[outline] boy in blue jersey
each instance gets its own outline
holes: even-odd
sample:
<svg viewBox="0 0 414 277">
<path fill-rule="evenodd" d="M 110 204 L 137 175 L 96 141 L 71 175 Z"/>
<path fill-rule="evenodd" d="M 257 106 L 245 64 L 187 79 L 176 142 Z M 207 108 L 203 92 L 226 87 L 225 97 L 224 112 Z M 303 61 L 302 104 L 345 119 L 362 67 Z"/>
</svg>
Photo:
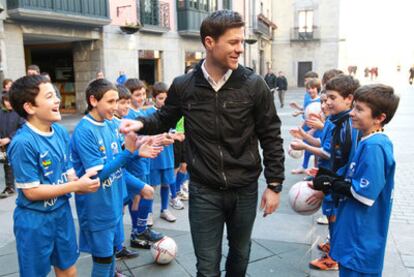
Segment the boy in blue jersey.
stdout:
<svg viewBox="0 0 414 277">
<path fill-rule="evenodd" d="M 97 172 L 92 170 L 78 180 L 69 158 L 69 136 L 66 130 L 55 122 L 61 120 L 59 109 L 60 102 L 50 82 L 40 75 L 23 77 L 15 81 L 10 91 L 10 102 L 14 110 L 27 121 L 17 132 L 8 148 L 8 155 L 14 172 L 18 194 L 14 216 L 14 229 L 20 272 L 20 276 L 48 276 L 52 265 L 57 276 L 76 276 L 75 262 L 80 254 L 76 242 L 76 235 L 71 211 L 68 200 L 71 192 L 87 193 L 96 191 L 99 187 L 99 179 L 91 179 Z"/>
<path fill-rule="evenodd" d="M 303 106 L 301 106 L 296 102 L 294 101 L 289 104 L 294 110 L 295 108 L 295 110 L 292 115 L 295 117 L 302 114 L 303 116 L 306 107 L 309 103 L 310 99 L 310 95 L 309 95 L 306 90 L 304 96 Z M 306 83 L 311 79 L 315 78 L 319 78 L 319 77 L 318 73 L 311 71 L 309 71 L 305 73 L 304 78 L 304 83 L 306 87 Z"/>
<path fill-rule="evenodd" d="M 147 219 L 153 200 L 153 188 L 144 181 L 145 177 L 141 174 L 136 176 L 125 169 L 124 174 L 127 191 L 127 196 L 124 200 L 124 204 L 128 204 L 132 226 L 130 245 L 134 247 L 149 249 L 152 243 L 162 239 L 164 235 L 152 229 L 147 227 Z M 136 168 L 135 165 L 140 169 L 141 159 L 154 158 L 164 149 L 160 146 L 154 146 L 156 139 L 145 136 L 140 136 L 141 145 L 136 156 L 132 159 L 126 168 Z M 115 131 L 119 134 L 119 129 L 120 119 L 127 115 L 129 111 L 129 106 L 131 98 L 131 94 L 127 87 L 118 85 L 117 87 L 119 95 L 118 103 L 113 122 L 115 126 Z M 124 246 L 116 255 L 118 257 L 128 255 L 128 251 Z M 128 79 L 130 86 L 134 79 Z M 124 136 L 120 135 L 122 141 Z"/>
<path fill-rule="evenodd" d="M 349 114 L 352 106 L 354 92 L 359 86 L 359 82 L 351 76 L 345 75 L 338 75 L 327 82 L 325 87 L 326 89 L 327 100 L 326 104 L 330 115 L 330 120 L 333 125 L 331 132 L 331 144 L 329 170 L 333 172 L 338 176 L 345 177 L 346 170 L 355 151 L 357 145 L 358 135 L 358 130 L 352 128 L 352 121 Z M 335 227 L 336 215 L 335 200 L 328 196 L 324 198 L 323 209 L 323 213 L 328 217 L 329 225 L 329 233 L 332 240 L 333 235 L 333 230 Z M 328 253 L 319 259 L 316 259 L 310 262 L 311 267 L 322 270 L 337 270 L 338 265 L 330 256 Z M 329 247 L 324 247 L 329 251 L 331 244 Z"/>
<path fill-rule="evenodd" d="M 151 185 L 156 186 L 161 185 L 160 191 L 161 199 L 161 212 L 160 217 L 169 222 L 176 222 L 176 217 L 168 210 L 169 194 L 171 189 L 171 197 L 176 205 L 176 209 L 183 209 L 184 206 L 177 196 L 175 185 L 174 166 L 174 160 L 173 145 L 168 146 L 164 147 L 164 149 L 157 158 L 151 159 L 150 172 L 150 181 Z M 154 101 L 154 106 L 147 110 L 147 114 L 150 115 L 154 113 L 164 105 L 168 89 L 167 84 L 160 82 L 154 84 L 152 94 Z"/>
<path fill-rule="evenodd" d="M 89 84 L 86 90 L 86 98 L 88 105 L 88 114 L 83 117 L 74 130 L 71 143 L 71 151 L 74 168 L 79 173 L 88 172 L 92 170 L 98 171 L 98 176 L 101 181 L 101 187 L 94 193 L 75 196 L 80 228 L 80 250 L 91 253 L 93 261 L 92 276 L 113 276 L 115 271 L 114 248 L 123 243 L 123 225 L 122 221 L 123 199 L 125 188 L 122 167 L 131 160 L 136 149 L 136 136 L 131 133 L 125 136 L 124 151 L 121 147 L 118 137 L 107 120 L 112 118 L 117 105 L 118 93 L 115 86 L 106 79 L 97 79 Z"/>
<path fill-rule="evenodd" d="M 340 277 L 377 277 L 382 275 L 384 256 L 392 204 L 392 193 L 394 185 L 395 166 L 392 141 L 383 133 L 383 127 L 393 118 L 399 103 L 399 98 L 391 87 L 379 84 L 362 86 L 355 93 L 354 107 L 350 114 L 353 127 L 361 132 L 362 138 L 347 170 L 346 179 L 332 174 L 318 174 L 314 181 L 314 188 L 322 191 L 326 194 L 330 193 L 336 198 L 340 198 L 337 214 L 337 220 L 332 239 L 331 256 L 339 262 Z"/>
<path fill-rule="evenodd" d="M 307 125 L 307 120 L 309 120 L 312 112 L 311 109 L 320 111 L 320 98 L 319 93 L 321 86 L 319 79 L 315 78 L 311 78 L 305 83 L 307 94 L 310 96 L 306 104 L 304 104 L 304 117 L 305 121 L 303 122 L 302 126 L 305 132 L 309 132 L 314 139 L 320 135 L 320 131 L 316 129 L 312 130 L 310 126 Z M 300 174 L 305 173 L 305 171 L 308 167 L 309 162 L 310 158 L 313 154 L 305 149 L 303 161 L 302 165 L 300 168 L 292 170 L 292 174 Z M 306 139 L 304 142 L 307 143 Z"/>
</svg>

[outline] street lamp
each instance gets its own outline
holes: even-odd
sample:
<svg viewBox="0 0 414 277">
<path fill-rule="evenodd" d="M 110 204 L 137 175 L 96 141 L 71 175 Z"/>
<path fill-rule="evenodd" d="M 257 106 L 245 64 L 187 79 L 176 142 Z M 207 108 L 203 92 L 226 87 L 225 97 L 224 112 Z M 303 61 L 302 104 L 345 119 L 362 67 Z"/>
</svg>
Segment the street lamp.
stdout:
<svg viewBox="0 0 414 277">
<path fill-rule="evenodd" d="M 251 49 L 250 45 L 255 44 L 257 42 L 257 38 L 255 36 L 251 36 L 251 35 L 243 41 L 250 46 L 248 47 L 249 53 L 249 59 L 251 59 Z M 247 64 L 246 55 L 246 51 L 244 51 L 244 56 L 245 66 L 247 66 L 248 62 Z"/>
</svg>

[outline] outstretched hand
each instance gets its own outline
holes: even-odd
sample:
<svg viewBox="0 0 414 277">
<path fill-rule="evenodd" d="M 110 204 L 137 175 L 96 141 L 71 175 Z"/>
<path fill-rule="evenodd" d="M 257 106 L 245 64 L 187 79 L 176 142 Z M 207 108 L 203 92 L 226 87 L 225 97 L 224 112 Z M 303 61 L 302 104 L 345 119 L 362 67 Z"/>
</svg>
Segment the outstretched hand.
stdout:
<svg viewBox="0 0 414 277">
<path fill-rule="evenodd" d="M 121 121 L 120 128 L 120 132 L 124 134 L 128 134 L 130 132 L 136 132 L 140 130 L 143 126 L 143 123 L 140 121 L 128 119 L 122 119 Z"/>
<path fill-rule="evenodd" d="M 158 156 L 159 154 L 163 149 L 163 147 L 161 146 L 154 145 L 153 140 L 150 138 L 140 145 L 138 152 L 139 152 L 139 156 L 145 158 L 154 158 Z"/>
</svg>

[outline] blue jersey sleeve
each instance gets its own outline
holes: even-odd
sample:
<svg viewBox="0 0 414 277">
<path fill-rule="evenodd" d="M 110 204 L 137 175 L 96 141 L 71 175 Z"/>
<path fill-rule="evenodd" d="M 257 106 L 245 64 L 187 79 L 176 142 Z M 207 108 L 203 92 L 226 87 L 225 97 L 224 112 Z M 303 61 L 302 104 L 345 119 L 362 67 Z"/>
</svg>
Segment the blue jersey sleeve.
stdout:
<svg viewBox="0 0 414 277">
<path fill-rule="evenodd" d="M 81 162 L 85 172 L 93 170 L 97 170 L 98 171 L 103 169 L 105 163 L 104 161 L 104 157 L 102 153 L 105 149 L 100 149 L 92 130 L 85 128 L 80 128 L 72 135 L 72 143 L 73 151 L 76 151 L 78 155 L 77 155 Z"/>
<path fill-rule="evenodd" d="M 14 141 L 9 150 L 9 156 L 15 178 L 17 188 L 22 189 L 36 187 L 40 185 L 40 174 L 38 164 L 38 156 L 30 141 L 20 137 L 17 141 Z"/>
<path fill-rule="evenodd" d="M 372 206 L 384 187 L 386 182 L 386 179 L 384 166 L 385 162 L 384 153 L 382 150 L 380 145 L 366 145 L 359 156 L 360 158 L 354 166 L 353 162 L 350 167 L 355 166 L 355 173 L 352 178 L 352 184 L 351 191 L 354 197 L 360 202 L 368 206 Z"/>
</svg>

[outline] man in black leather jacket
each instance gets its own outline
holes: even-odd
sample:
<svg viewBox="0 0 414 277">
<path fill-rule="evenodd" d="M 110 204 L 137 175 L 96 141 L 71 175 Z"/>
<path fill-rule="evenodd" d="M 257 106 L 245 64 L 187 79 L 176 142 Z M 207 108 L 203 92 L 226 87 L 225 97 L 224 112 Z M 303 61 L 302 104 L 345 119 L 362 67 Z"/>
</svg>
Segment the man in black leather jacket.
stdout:
<svg viewBox="0 0 414 277">
<path fill-rule="evenodd" d="M 200 62 L 192 72 L 176 78 L 169 90 L 165 106 L 151 117 L 140 118 L 136 121 L 124 120 L 121 125 L 121 132 L 137 131 L 142 134 L 153 134 L 166 131 L 174 127 L 181 116 L 185 116 L 186 148 L 186 159 L 190 176 L 189 218 L 193 243 L 197 259 L 197 276 L 220 276 L 221 248 L 224 224 L 226 224 L 229 249 L 226 265 L 227 276 L 245 276 L 249 259 L 251 234 L 256 214 L 258 197 L 258 179 L 262 170 L 261 159 L 258 147 L 259 142 L 263 152 L 264 174 L 268 185 L 262 196 L 260 205 L 264 212 L 264 216 L 272 213 L 278 208 L 284 175 L 284 162 L 283 141 L 280 135 L 281 122 L 276 112 L 271 92 L 261 77 L 250 70 L 238 64 L 238 59 L 244 50 L 244 22 L 237 12 L 222 10 L 213 13 L 204 20 L 200 29 L 201 40 L 206 49 L 206 59 Z"/>
</svg>

